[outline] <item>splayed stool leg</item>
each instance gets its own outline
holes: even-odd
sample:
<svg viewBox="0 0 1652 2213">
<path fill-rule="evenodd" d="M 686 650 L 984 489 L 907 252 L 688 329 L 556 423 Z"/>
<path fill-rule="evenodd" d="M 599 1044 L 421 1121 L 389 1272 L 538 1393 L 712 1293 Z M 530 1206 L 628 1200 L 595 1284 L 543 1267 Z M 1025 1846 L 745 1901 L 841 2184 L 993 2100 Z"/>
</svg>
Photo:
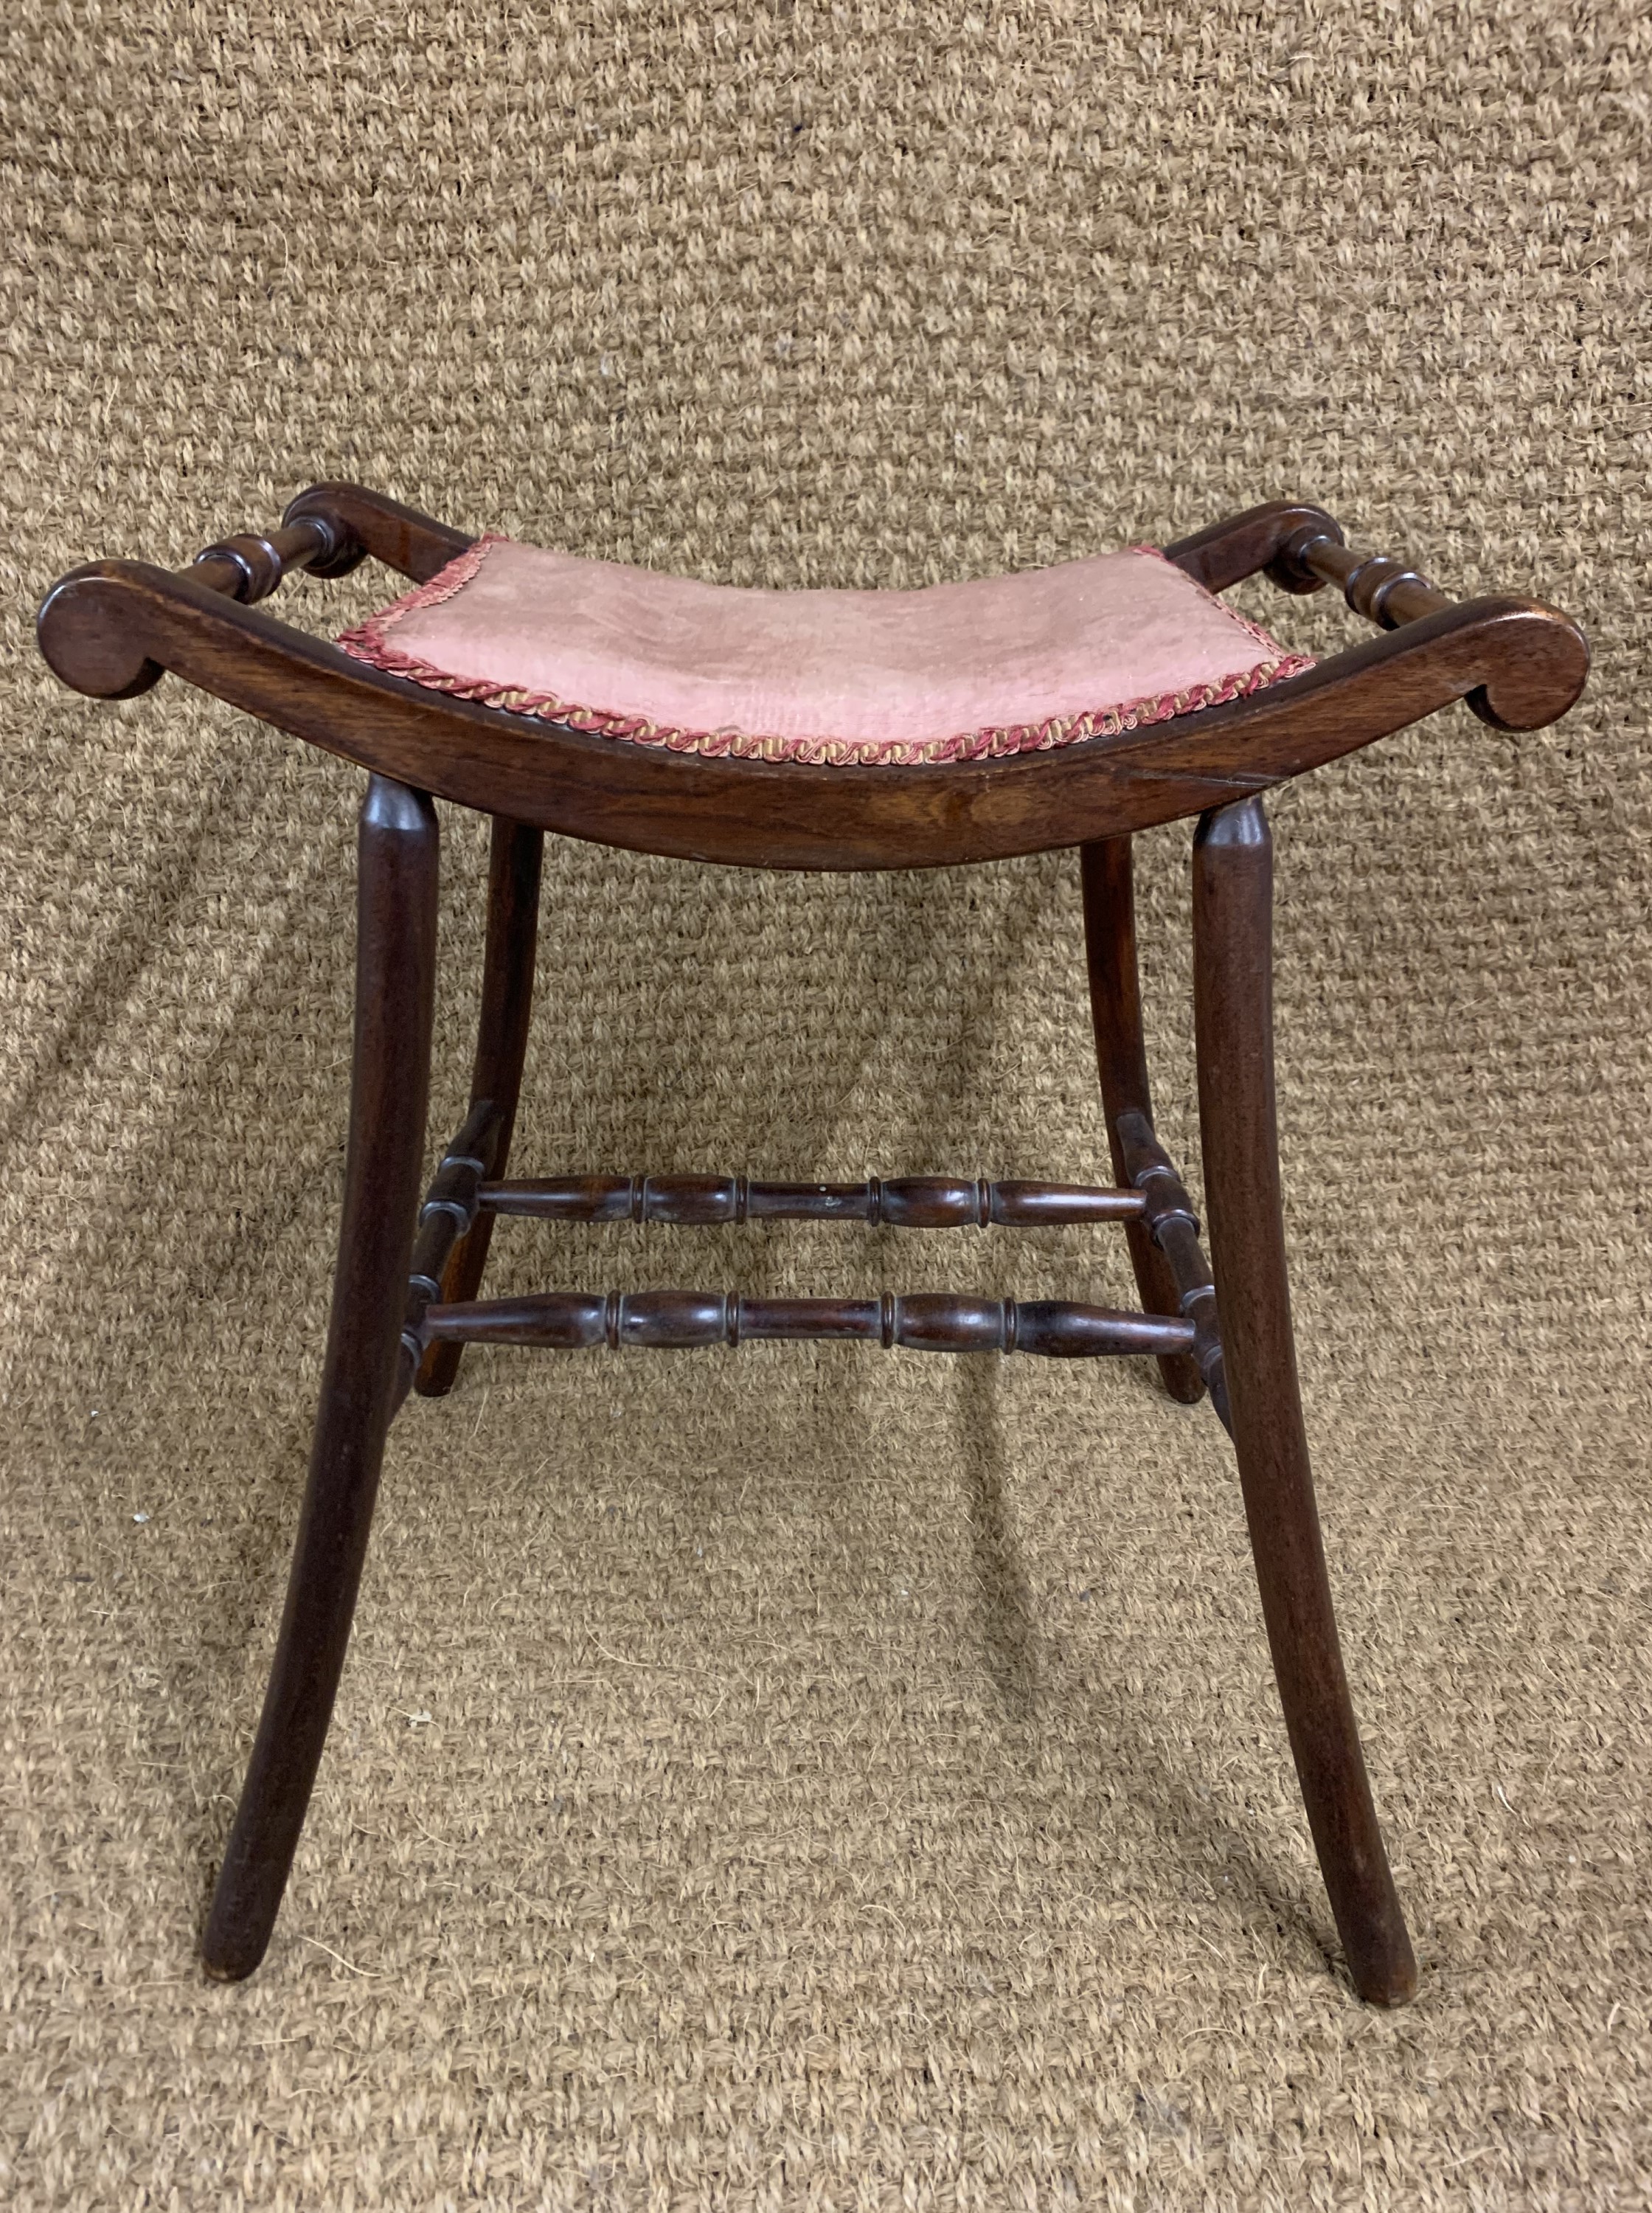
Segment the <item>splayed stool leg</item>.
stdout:
<svg viewBox="0 0 1652 2213">
<path fill-rule="evenodd" d="M 371 779 L 360 815 L 356 1021 L 350 1135 L 333 1297 L 309 1472 L 275 1658 L 252 1757 L 202 1942 L 204 1965 L 219 1979 L 241 1979 L 258 1966 L 270 1940 L 320 1762 L 350 1635 L 387 1431 L 423 1165 L 435 981 L 438 832 L 430 797 L 377 775 Z"/>
<path fill-rule="evenodd" d="M 1272 843 L 1260 799 L 1250 799 L 1205 814 L 1196 834 L 1193 869 L 1196 1036 L 1206 1203 L 1231 1423 L 1265 1619 L 1292 1752 L 1330 1900 L 1356 1990 L 1367 2002 L 1394 2006 L 1414 1994 L 1417 1972 L 1374 1808 L 1338 1639 L 1302 1418 L 1290 1317 L 1277 1144 L 1271 1011 Z"/>
</svg>

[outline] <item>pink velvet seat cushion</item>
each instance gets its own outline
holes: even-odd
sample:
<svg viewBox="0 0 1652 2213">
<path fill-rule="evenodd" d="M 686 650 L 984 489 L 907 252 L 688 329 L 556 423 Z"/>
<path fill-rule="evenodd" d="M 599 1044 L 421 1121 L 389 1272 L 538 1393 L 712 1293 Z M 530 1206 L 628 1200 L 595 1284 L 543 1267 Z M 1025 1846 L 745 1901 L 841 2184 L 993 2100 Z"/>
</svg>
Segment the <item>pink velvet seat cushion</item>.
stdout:
<svg viewBox="0 0 1652 2213">
<path fill-rule="evenodd" d="M 718 586 L 538 548 L 492 534 L 480 539 L 434 578 L 344 636 L 338 643 L 358 659 L 425 686 L 517 713 L 630 741 L 711 755 L 846 765 L 949 762 L 1049 748 L 1191 712 L 1295 675 L 1309 666 L 1149 547 L 1134 547 L 1049 568 L 910 591 L 769 590 Z"/>
</svg>

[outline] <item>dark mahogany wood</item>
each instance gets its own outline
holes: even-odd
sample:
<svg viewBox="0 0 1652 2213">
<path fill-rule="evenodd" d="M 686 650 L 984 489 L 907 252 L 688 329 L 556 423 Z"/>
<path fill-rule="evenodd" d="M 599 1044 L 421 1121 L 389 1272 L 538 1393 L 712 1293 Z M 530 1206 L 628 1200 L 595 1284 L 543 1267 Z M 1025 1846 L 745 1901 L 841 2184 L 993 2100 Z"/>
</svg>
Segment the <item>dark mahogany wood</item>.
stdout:
<svg viewBox="0 0 1652 2213">
<path fill-rule="evenodd" d="M 277 529 L 221 539 L 179 571 L 127 560 L 91 563 L 54 585 L 39 615 L 40 648 L 63 680 L 96 698 L 130 698 L 168 672 L 369 771 L 362 823 L 356 1052 L 344 1218 L 310 1476 L 268 1696 L 203 1948 L 214 1974 L 248 1973 L 267 1942 L 314 1777 L 349 1635 L 387 1423 L 411 1381 L 433 1396 L 449 1387 L 466 1342 L 686 1348 L 765 1338 L 850 1339 L 925 1350 L 1155 1356 L 1175 1396 L 1210 1395 L 1233 1433 L 1280 1695 L 1316 1845 L 1357 1989 L 1383 2004 L 1410 1995 L 1416 1970 L 1377 1829 L 1336 1636 L 1297 1393 L 1279 1203 L 1270 1006 L 1271 853 L 1259 794 L 1461 699 L 1498 728 L 1533 729 L 1562 716 L 1584 684 L 1588 649 L 1574 624 L 1540 602 L 1503 595 L 1455 604 L 1402 561 L 1352 552 L 1326 510 L 1302 501 L 1269 502 L 1167 546 L 1167 557 L 1212 591 L 1261 573 L 1289 594 L 1334 587 L 1378 631 L 1295 679 L 1225 705 L 1049 752 L 947 766 L 838 768 L 689 756 L 518 717 L 392 678 L 259 607 L 290 573 L 338 577 L 369 556 L 424 583 L 472 543 L 467 534 L 357 485 L 321 483 L 298 496 Z M 1080 846 L 1097 1062 L 1116 1188 L 931 1176 L 808 1185 L 712 1176 L 504 1178 L 528 1032 L 544 831 L 651 853 L 774 869 L 913 869 Z M 1071 1303 L 928 1295 L 844 1301 L 668 1291 L 477 1299 L 493 1223 L 502 1213 L 588 1222 L 837 1219 L 922 1228 L 1122 1221 L 1147 1314 Z M 1188 1193 L 1153 1131 L 1135 939 L 1131 838 L 1137 830 L 1196 815 L 1195 969 L 1200 1106 L 1215 1283 Z M 429 793 L 494 817 L 485 979 L 469 1111 L 418 1204 L 434 979 L 437 832 Z"/>
<path fill-rule="evenodd" d="M 1232 1430 L 1213 1278 L 1200 1243 L 1198 1221 L 1184 1184 L 1155 1137 L 1147 1115 L 1133 1110 L 1119 1115 L 1116 1126 L 1126 1171 L 1143 1195 L 1145 1209 L 1143 1225 L 1169 1270 L 1178 1311 L 1194 1326 L 1193 1362 L 1210 1395 L 1213 1409 L 1228 1429 Z"/>
<path fill-rule="evenodd" d="M 328 574 L 340 573 L 336 564 L 341 551 L 339 534 L 326 517 L 315 514 L 265 534 L 246 533 L 221 540 L 196 555 L 186 574 L 242 603 L 253 603 L 276 591 L 288 572 L 296 569 L 320 568 Z"/>
<path fill-rule="evenodd" d="M 497 1177 L 505 1168 L 514 1129 L 530 1024 L 537 942 L 543 845 L 543 832 L 496 815 L 492 826 L 481 1010 L 472 1082 L 472 1106 L 489 1100 L 495 1111 L 486 1139 L 479 1150 L 483 1177 Z M 481 1283 L 492 1233 L 494 1210 L 488 1210 L 468 1221 L 442 1277 L 440 1295 L 446 1302 L 473 1299 Z M 419 1366 L 416 1387 L 423 1396 L 442 1396 L 453 1387 L 462 1356 L 462 1345 L 433 1346 Z"/>
<path fill-rule="evenodd" d="M 1090 843 L 1081 850 L 1081 868 L 1089 997 L 1103 1112 L 1114 1177 L 1124 1186 L 1133 1182 L 1119 1131 L 1120 1117 L 1135 1113 L 1151 1125 L 1149 1083 L 1144 1043 L 1134 911 L 1132 847 L 1129 837 Z M 1126 1228 L 1128 1247 L 1143 1304 L 1154 1314 L 1177 1314 L 1181 1309 L 1174 1275 L 1149 1224 L 1140 1218 Z M 1161 1359 L 1160 1374 L 1171 1397 L 1184 1404 L 1196 1403 L 1205 1386 L 1196 1361 L 1179 1353 Z"/>
<path fill-rule="evenodd" d="M 1261 801 L 1251 799 L 1210 814 L 1198 826 L 1193 871 L 1196 1033 L 1204 1179 L 1232 1429 L 1265 1619 L 1289 1740 L 1331 1903 L 1356 1989 L 1371 2003 L 1394 2005 L 1413 1994 L 1417 1972 L 1376 1820 L 1337 1636 L 1301 1413 L 1292 1332 L 1277 1158 L 1271 1014 L 1272 844 Z"/>
<path fill-rule="evenodd" d="M 345 1652 L 376 1493 L 413 1240 L 424 1136 L 435 980 L 438 840 L 435 812 L 429 797 L 376 777 L 369 784 L 360 818 L 356 1035 L 344 1193 L 332 1305 L 310 1466 L 276 1655 L 253 1751 L 214 1897 L 202 1953 L 210 1972 L 226 1980 L 246 1977 L 260 1961 L 268 1942 L 317 1771 Z"/>
<path fill-rule="evenodd" d="M 309 487 L 290 502 L 283 517 L 285 527 L 320 519 L 332 529 L 338 550 L 329 561 L 311 564 L 314 575 L 331 576 L 344 573 L 364 558 L 372 558 L 418 583 L 427 582 L 474 543 L 472 534 L 437 521 L 378 492 L 345 483 L 326 482 Z"/>
<path fill-rule="evenodd" d="M 1495 597 L 1451 606 L 1354 646 L 1294 680 L 1241 699 L 1150 727 L 1041 753 L 942 766 L 851 768 L 716 759 L 583 734 L 438 693 L 387 674 L 214 589 L 198 576 L 120 561 L 94 563 L 61 580 L 41 606 L 40 649 L 64 681 L 96 697 L 130 697 L 164 667 L 279 728 L 383 774 L 490 814 L 608 844 L 724 863 L 803 870 L 909 868 L 991 859 L 1092 842 L 1206 811 L 1340 757 L 1461 697 L 1503 729 L 1531 729 L 1556 719 L 1575 701 L 1588 673 L 1587 645 L 1568 619 L 1532 600 Z M 315 487 L 289 509 L 289 521 L 317 514 L 381 547 L 416 576 L 470 540 L 353 488 Z M 1282 503 L 1272 524 L 1241 517 L 1196 556 L 1185 540 L 1172 554 L 1224 577 L 1253 560 L 1275 561 L 1282 522 L 1318 533 L 1300 503 Z"/>
<path fill-rule="evenodd" d="M 1294 534 L 1277 559 L 1306 571 L 1321 582 L 1336 583 L 1351 610 L 1387 629 L 1443 611 L 1452 604 L 1449 597 L 1406 564 L 1384 556 L 1360 556 L 1339 539 L 1308 526 Z"/>
<path fill-rule="evenodd" d="M 1035 1227 L 1131 1220 L 1142 1215 L 1148 1202 L 1139 1192 L 1075 1185 L 926 1177 L 879 1179 L 837 1185 L 768 1182 L 743 1176 L 621 1176 L 587 1175 L 486 1184 L 480 1193 L 485 1212 L 576 1222 L 631 1222 L 700 1227 L 763 1219 L 836 1220 L 911 1228 L 1001 1226 Z"/>
<path fill-rule="evenodd" d="M 422 1326 L 429 1341 L 546 1346 L 562 1349 L 635 1347 L 688 1349 L 764 1339 L 856 1339 L 917 1350 L 1024 1352 L 1055 1357 L 1120 1356 L 1191 1347 L 1195 1336 L 1192 1324 L 1070 1302 L 978 1299 L 951 1294 L 886 1295 L 875 1299 L 764 1298 L 730 1294 L 662 1291 L 632 1294 L 549 1293 L 426 1308 Z"/>
<path fill-rule="evenodd" d="M 1310 503 L 1283 501 L 1265 503 L 1164 547 L 1165 555 L 1211 592 L 1217 593 L 1265 570 L 1280 588 L 1297 594 L 1320 590 L 1324 579 L 1285 557 L 1292 540 L 1326 539 L 1341 543 L 1341 527 L 1326 510 Z"/>
<path fill-rule="evenodd" d="M 455 1137 L 445 1152 L 421 1207 L 412 1254 L 397 1380 L 391 1405 L 393 1416 L 419 1375 L 424 1346 L 420 1327 L 426 1308 L 442 1298 L 454 1252 L 479 1225 L 482 1179 L 497 1142 L 502 1109 L 491 1097 L 475 1100 Z"/>
</svg>

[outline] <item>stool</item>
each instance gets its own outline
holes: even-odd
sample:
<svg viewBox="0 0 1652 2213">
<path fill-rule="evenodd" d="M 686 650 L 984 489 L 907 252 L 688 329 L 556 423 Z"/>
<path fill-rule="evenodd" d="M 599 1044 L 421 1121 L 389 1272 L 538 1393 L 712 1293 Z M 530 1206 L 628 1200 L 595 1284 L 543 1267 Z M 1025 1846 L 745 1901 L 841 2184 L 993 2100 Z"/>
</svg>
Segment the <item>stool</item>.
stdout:
<svg viewBox="0 0 1652 2213">
<path fill-rule="evenodd" d="M 180 570 L 106 560 L 58 582 L 40 612 L 40 649 L 65 683 L 100 698 L 133 697 L 168 671 L 369 771 L 360 815 L 355 1047 L 342 1225 L 313 1453 L 272 1674 L 202 1948 L 212 1975 L 244 1978 L 266 1949 L 317 1771 L 350 1632 L 387 1428 L 407 1393 L 449 1391 L 467 1342 L 581 1347 L 736 1345 L 748 1338 L 856 1339 L 921 1351 L 1154 1356 L 1173 1398 L 1210 1400 L 1232 1436 L 1285 1726 L 1337 1926 L 1359 1995 L 1388 2006 L 1412 1994 L 1417 1969 L 1377 1825 L 1337 1638 L 1299 1400 L 1281 1214 L 1271 1033 L 1271 850 L 1262 794 L 1460 698 L 1498 729 L 1534 729 L 1565 713 L 1583 687 L 1588 651 L 1576 626 L 1545 605 L 1503 595 L 1454 603 L 1399 561 L 1357 556 L 1318 506 L 1270 503 L 1173 545 L 919 593 L 759 593 L 710 586 L 464 534 L 360 487 L 321 484 L 292 502 L 279 529 L 222 540 Z M 819 1185 L 672 1174 L 506 1180 L 531 1006 L 544 832 L 656 854 L 796 871 L 912 868 L 1079 848 L 1095 1045 L 1114 1182 L 1110 1187 L 928 1176 Z M 1144 1310 L 933 1295 L 844 1300 L 660 1294 L 479 1298 L 490 1237 L 499 1216 L 681 1223 L 820 1218 L 918 1227 L 1119 1222 Z M 1155 1136 L 1143 1036 L 1132 905 L 1131 834 L 1191 817 L 1198 1088 L 1211 1264 L 1187 1192 Z M 470 1109 L 420 1201 L 436 977 L 437 796 L 493 818 L 483 993 Z M 1378 633 L 1315 666 L 1212 596 L 1260 570 L 1289 594 L 1334 583 Z M 412 591 L 332 645 L 258 611 L 289 570 L 340 577 L 370 554 L 412 582 Z"/>
</svg>

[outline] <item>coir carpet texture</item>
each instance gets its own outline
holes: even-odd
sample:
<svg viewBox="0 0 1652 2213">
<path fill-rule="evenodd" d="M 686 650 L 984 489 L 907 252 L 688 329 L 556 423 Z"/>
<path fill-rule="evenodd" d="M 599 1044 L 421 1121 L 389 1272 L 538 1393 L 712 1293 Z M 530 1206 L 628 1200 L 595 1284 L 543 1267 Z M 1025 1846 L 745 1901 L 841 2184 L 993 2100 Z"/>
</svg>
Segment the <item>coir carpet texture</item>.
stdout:
<svg viewBox="0 0 1652 2213">
<path fill-rule="evenodd" d="M 5 633 L 3 895 L 9 920 L 3 1618 L 0 1619 L 0 2196 L 40 2208 L 1630 2208 L 1652 2204 L 1648 1865 L 1648 87 L 1652 42 L 1633 0 L 1201 6 L 103 5 L 44 0 L 7 14 L 3 50 Z M 291 1890 L 266 1965 L 249 1984 L 214 1986 L 193 1950 L 255 1719 L 295 1525 L 340 1192 L 351 990 L 355 772 L 168 680 L 147 698 L 100 706 L 64 692 L 33 655 L 30 611 L 62 570 L 105 553 L 176 563 L 317 479 L 352 478 L 472 527 L 736 583 L 896 587 L 1170 537 L 1289 493 L 1464 594 L 1503 588 L 1547 596 L 1585 622 L 1596 650 L 1585 703 L 1564 724 L 1509 739 L 1454 710 L 1279 794 L 1276 804 L 1283 1139 L 1301 1347 L 1328 1546 L 1378 1800 L 1423 1972 L 1407 2010 L 1354 2000 L 1308 1839 L 1271 1680 L 1229 1449 L 1215 1418 L 1171 1405 L 1149 1365 L 884 1356 L 852 1346 L 736 1354 L 471 1354 L 457 1390 L 393 1431 L 354 1643 Z M 924 875 L 814 879 L 710 870 L 551 841 L 522 1171 L 1105 1175 L 1072 855 Z M 1116 1231 L 908 1235 L 827 1227 L 670 1233 L 505 1226 L 497 1287 L 951 1288 L 1131 1299 Z M 1168 1142 L 1196 1169 L 1187 963 L 1187 826 L 1140 842 L 1151 1041 Z M 431 1149 L 463 1111 L 479 957 L 485 826 L 449 814 Z M 1240 601 L 1293 644 L 1331 651 L 1363 631 L 1331 595 Z M 345 585 L 296 582 L 274 610 L 330 634 L 390 594 L 363 570 Z"/>
</svg>

